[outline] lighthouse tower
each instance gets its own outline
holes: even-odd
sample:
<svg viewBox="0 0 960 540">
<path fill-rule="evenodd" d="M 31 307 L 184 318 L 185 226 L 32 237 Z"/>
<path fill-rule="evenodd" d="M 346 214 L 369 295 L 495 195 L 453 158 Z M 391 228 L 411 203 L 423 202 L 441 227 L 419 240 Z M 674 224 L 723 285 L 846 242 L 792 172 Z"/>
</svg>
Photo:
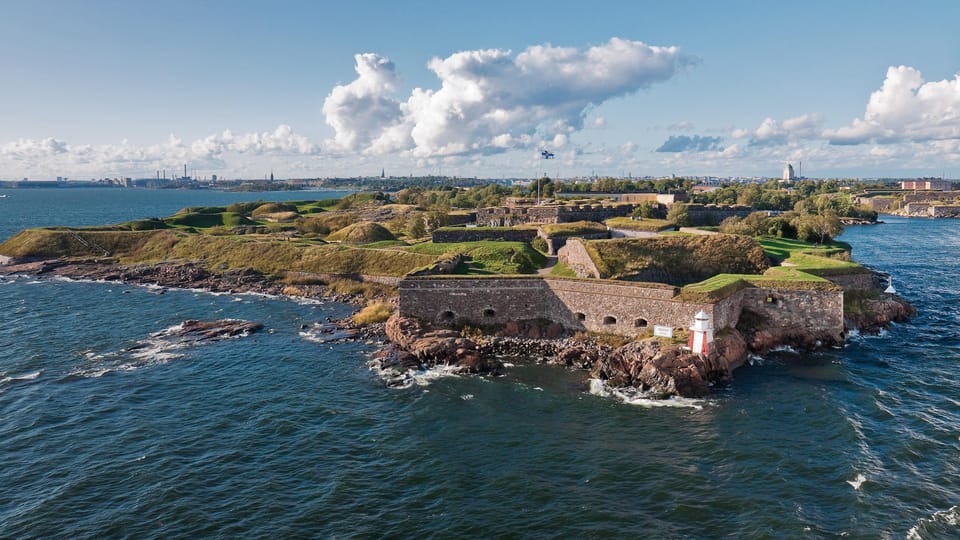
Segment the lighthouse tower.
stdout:
<svg viewBox="0 0 960 540">
<path fill-rule="evenodd" d="M 692 353 L 708 355 L 710 351 L 713 341 L 713 327 L 709 315 L 702 310 L 695 315 L 694 325 L 690 328 L 691 332 L 688 345 Z"/>
</svg>

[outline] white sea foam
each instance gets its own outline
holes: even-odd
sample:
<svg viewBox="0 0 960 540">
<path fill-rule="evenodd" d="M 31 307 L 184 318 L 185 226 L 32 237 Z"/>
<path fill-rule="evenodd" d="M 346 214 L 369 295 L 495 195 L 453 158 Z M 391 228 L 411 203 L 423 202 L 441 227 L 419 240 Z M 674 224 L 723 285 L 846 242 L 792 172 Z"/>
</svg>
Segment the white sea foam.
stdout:
<svg viewBox="0 0 960 540">
<path fill-rule="evenodd" d="M 473 394 L 463 394 L 465 395 L 461 395 L 460 398 L 465 401 L 471 400 L 475 397 L 474 396 Z"/>
<path fill-rule="evenodd" d="M 665 399 L 658 399 L 633 387 L 613 388 L 600 379 L 590 379 L 590 394 L 602 397 L 614 398 L 624 403 L 648 408 L 665 407 L 690 408 L 701 410 L 708 402 L 702 399 L 672 397 Z"/>
<path fill-rule="evenodd" d="M 25 373 L 18 375 L 7 376 L 0 379 L 0 383 L 4 384 L 14 382 L 22 382 L 34 380 L 38 378 L 43 374 L 43 370 L 38 370 L 31 372 Z"/>
<path fill-rule="evenodd" d="M 766 360 L 763 356 L 751 353 L 747 358 L 748 362 L 751 366 L 756 365 L 763 365 Z"/>
<path fill-rule="evenodd" d="M 368 363 L 368 368 L 376 373 L 390 388 L 405 389 L 417 386 L 421 387 L 430 385 L 435 380 L 452 377 L 459 377 L 462 370 L 462 367 L 443 365 L 424 370 L 409 370 L 403 371 L 393 368 L 382 368 L 380 362 L 371 359 Z"/>
<path fill-rule="evenodd" d="M 862 473 L 858 473 L 855 479 L 846 481 L 855 490 L 859 491 L 861 487 L 866 480 L 866 477 Z"/>
<path fill-rule="evenodd" d="M 905 538 L 908 540 L 920 540 L 938 538 L 957 537 L 960 533 L 960 506 L 954 506 L 946 510 L 936 512 L 928 518 L 921 518 L 914 527 L 908 531 Z"/>
<path fill-rule="evenodd" d="M 794 348 L 787 345 L 782 345 L 771 349 L 771 352 L 784 352 L 798 355 L 800 354 L 798 350 Z"/>
</svg>

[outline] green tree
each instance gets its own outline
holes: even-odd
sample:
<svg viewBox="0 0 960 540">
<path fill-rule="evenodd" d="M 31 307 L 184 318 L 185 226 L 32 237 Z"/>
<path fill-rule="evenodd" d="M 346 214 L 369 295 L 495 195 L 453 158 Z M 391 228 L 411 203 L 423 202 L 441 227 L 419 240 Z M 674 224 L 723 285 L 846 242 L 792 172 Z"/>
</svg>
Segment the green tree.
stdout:
<svg viewBox="0 0 960 540">
<path fill-rule="evenodd" d="M 412 238 L 420 238 L 426 235 L 426 229 L 424 217 L 422 213 L 416 212 L 411 215 L 407 223 L 407 234 Z"/>
<path fill-rule="evenodd" d="M 678 227 L 683 227 L 690 226 L 691 223 L 689 214 L 689 210 L 686 204 L 680 203 L 675 203 L 669 208 L 667 215 L 667 220 L 671 221 Z"/>
</svg>

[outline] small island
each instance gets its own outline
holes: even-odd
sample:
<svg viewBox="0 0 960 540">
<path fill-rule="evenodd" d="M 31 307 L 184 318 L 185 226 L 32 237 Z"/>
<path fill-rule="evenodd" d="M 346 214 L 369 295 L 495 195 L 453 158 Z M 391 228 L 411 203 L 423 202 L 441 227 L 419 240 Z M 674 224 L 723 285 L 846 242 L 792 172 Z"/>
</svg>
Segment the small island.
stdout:
<svg viewBox="0 0 960 540">
<path fill-rule="evenodd" d="M 754 194 L 744 187 L 740 204 L 721 204 L 689 197 L 680 183 L 651 192 L 555 197 L 563 186 L 540 180 L 536 189 L 552 198 L 534 199 L 526 192 L 497 185 L 467 189 L 405 189 L 395 193 L 359 193 L 337 200 L 238 203 L 229 206 L 186 208 L 170 217 L 144 219 L 104 227 L 28 229 L 0 244 L 0 273 L 29 273 L 212 290 L 330 298 L 364 306 L 354 317 L 330 325 L 330 333 L 351 338 L 384 335 L 389 341 L 370 362 L 390 385 L 406 385 L 414 373 L 437 366 L 478 374 L 497 374 L 507 368 L 506 358 L 525 358 L 583 369 L 596 384 L 633 389 L 648 397 L 705 397 L 714 383 L 727 380 L 752 355 L 783 347 L 807 350 L 841 345 L 848 331 L 873 332 L 914 315 L 913 307 L 889 291 L 887 276 L 852 262 L 850 246 L 832 239 L 842 230 L 842 218 L 876 221 L 876 212 L 851 204 L 847 193 L 771 185 Z M 775 196 L 790 210 L 758 210 Z"/>
</svg>

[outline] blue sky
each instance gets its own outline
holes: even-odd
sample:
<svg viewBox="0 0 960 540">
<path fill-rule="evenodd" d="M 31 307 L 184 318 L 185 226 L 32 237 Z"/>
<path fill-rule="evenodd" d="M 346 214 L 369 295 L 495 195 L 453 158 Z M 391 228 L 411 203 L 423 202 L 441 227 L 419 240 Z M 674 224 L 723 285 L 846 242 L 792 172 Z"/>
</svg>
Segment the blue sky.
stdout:
<svg viewBox="0 0 960 540">
<path fill-rule="evenodd" d="M 201 175 L 260 177 L 272 168 L 281 177 L 388 174 L 445 174 L 469 176 L 532 176 L 543 170 L 536 151 L 546 146 L 558 156 L 545 167 L 549 175 L 778 175 L 785 161 L 802 161 L 807 176 L 960 176 L 960 39 L 954 25 L 960 18 L 959 2 L 491 2 L 217 2 L 45 1 L 4 3 L 0 31 L 0 178 L 150 176 L 159 168 L 176 169 L 186 162 Z"/>
</svg>

